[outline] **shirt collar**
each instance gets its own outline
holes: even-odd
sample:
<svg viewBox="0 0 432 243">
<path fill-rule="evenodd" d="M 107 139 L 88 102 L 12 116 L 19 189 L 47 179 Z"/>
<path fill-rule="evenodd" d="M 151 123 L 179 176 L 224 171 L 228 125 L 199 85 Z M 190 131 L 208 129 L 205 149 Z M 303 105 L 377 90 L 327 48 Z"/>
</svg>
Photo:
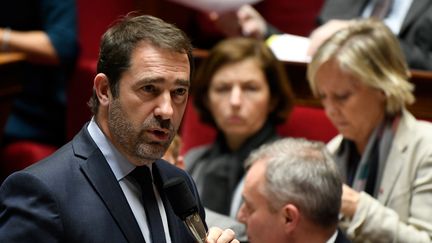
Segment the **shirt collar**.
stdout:
<svg viewBox="0 0 432 243">
<path fill-rule="evenodd" d="M 338 233 L 337 229 L 336 231 L 326 243 L 334 243 L 337 237 Z"/>
</svg>

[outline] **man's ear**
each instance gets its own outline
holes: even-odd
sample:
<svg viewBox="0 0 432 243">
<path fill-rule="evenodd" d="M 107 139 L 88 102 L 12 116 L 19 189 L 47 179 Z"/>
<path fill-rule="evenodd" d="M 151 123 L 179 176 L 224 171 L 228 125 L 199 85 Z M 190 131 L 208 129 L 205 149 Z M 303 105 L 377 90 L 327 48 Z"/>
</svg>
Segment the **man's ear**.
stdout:
<svg viewBox="0 0 432 243">
<path fill-rule="evenodd" d="M 285 219 L 285 229 L 287 233 L 293 232 L 297 227 L 300 221 L 300 217 L 301 217 L 299 209 L 294 205 L 292 204 L 286 204 L 283 208 L 283 215 Z"/>
<path fill-rule="evenodd" d="M 98 98 L 99 102 L 101 106 L 108 106 L 111 98 L 112 98 L 112 95 L 110 90 L 108 77 L 104 74 L 102 73 L 98 73 L 94 79 L 94 89 Z"/>
</svg>

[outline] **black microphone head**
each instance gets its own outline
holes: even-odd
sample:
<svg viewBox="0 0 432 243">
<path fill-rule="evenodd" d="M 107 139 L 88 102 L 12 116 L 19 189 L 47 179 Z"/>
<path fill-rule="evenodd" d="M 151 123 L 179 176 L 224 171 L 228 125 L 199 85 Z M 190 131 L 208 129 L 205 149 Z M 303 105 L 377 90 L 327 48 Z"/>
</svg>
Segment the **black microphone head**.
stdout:
<svg viewBox="0 0 432 243">
<path fill-rule="evenodd" d="M 170 179 L 164 183 L 164 191 L 176 215 L 180 217 L 183 221 L 187 217 L 197 212 L 198 210 L 197 204 L 189 188 L 186 183 L 185 179 L 182 177 L 175 177 Z"/>
</svg>

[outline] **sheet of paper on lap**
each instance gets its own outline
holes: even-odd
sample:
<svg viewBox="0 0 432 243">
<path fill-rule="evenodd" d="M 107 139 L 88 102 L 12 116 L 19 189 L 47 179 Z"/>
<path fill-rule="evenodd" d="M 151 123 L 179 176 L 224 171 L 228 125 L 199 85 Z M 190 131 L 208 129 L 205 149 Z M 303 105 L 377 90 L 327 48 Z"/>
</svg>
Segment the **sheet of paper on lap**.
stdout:
<svg viewBox="0 0 432 243">
<path fill-rule="evenodd" d="M 310 62 L 311 58 L 307 53 L 309 46 L 310 42 L 309 38 L 301 36 L 294 35 L 288 34 L 283 34 L 279 35 L 273 35 L 266 41 L 269 46 L 272 50 L 275 55 L 279 60 L 286 61 L 305 63 Z"/>
<path fill-rule="evenodd" d="M 308 48 L 310 43 L 309 38 L 306 37 L 288 34 L 282 34 L 280 35 L 272 35 L 267 41 L 267 43 L 278 59 L 285 61 L 307 63 L 310 61 L 311 57 L 307 55 Z M 263 0 L 169 0 L 169 1 L 181 4 L 188 7 L 201 11 L 210 13 L 211 12 L 215 12 L 222 14 L 234 13 L 237 9 L 246 4 L 254 4 Z"/>
</svg>

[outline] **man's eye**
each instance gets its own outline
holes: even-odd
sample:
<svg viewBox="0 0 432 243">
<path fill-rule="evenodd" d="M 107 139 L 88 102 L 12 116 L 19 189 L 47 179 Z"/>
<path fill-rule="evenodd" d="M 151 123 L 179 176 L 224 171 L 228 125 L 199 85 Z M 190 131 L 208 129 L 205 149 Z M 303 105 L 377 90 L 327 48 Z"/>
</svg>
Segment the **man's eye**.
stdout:
<svg viewBox="0 0 432 243">
<path fill-rule="evenodd" d="M 187 98 L 187 94 L 188 90 L 185 88 L 179 88 L 172 91 L 172 98 L 175 103 L 183 103 Z"/>
<path fill-rule="evenodd" d="M 142 89 L 143 91 L 147 92 L 152 93 L 156 92 L 156 87 L 152 85 L 145 85 L 147 86 L 143 86 Z"/>
<path fill-rule="evenodd" d="M 179 88 L 174 90 L 174 95 L 178 96 L 182 96 L 186 94 L 187 93 L 187 89 L 183 88 Z"/>
</svg>

